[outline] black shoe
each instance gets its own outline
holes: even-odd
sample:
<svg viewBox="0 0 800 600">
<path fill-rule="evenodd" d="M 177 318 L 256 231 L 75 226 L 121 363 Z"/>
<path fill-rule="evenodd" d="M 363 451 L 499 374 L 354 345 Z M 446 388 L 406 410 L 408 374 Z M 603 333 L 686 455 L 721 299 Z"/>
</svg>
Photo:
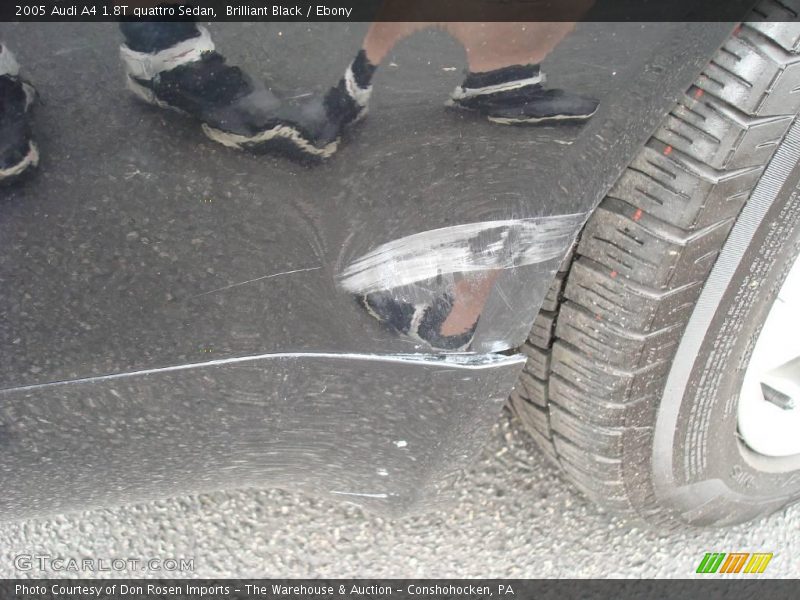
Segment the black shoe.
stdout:
<svg viewBox="0 0 800 600">
<path fill-rule="evenodd" d="M 34 88 L 19 77 L 19 67 L 8 49 L 0 45 L 0 109 L 0 184 L 5 185 L 16 181 L 28 174 L 38 165 L 39 157 L 37 146 L 31 139 L 30 126 L 30 110 L 36 97 Z"/>
<path fill-rule="evenodd" d="M 299 161 L 327 159 L 335 153 L 338 147 L 344 122 L 340 119 L 332 118 L 332 111 L 328 110 L 326 98 L 314 97 L 301 101 L 287 101 L 262 114 L 260 119 L 253 121 L 246 131 L 232 131 L 228 128 L 220 128 L 208 123 L 204 124 L 203 129 L 208 137 L 226 146 L 256 153 L 277 153 Z"/>
<path fill-rule="evenodd" d="M 469 73 L 462 86 L 457 87 L 448 102 L 448 106 L 475 111 L 486 117 L 491 122 L 508 125 L 528 124 L 565 123 L 586 121 L 595 114 L 598 104 L 596 100 L 577 95 L 560 89 L 548 89 L 543 86 L 545 79 L 538 65 L 516 65 L 484 73 Z"/>
<path fill-rule="evenodd" d="M 473 338 L 477 325 L 477 321 L 466 331 L 457 335 L 442 335 L 441 329 L 453 309 L 454 301 L 453 296 L 448 292 L 443 293 L 430 303 L 416 304 L 399 299 L 390 292 L 380 291 L 356 297 L 358 302 L 372 316 L 392 330 L 423 342 L 434 348 L 455 351 L 463 351 L 468 348 Z"/>
<path fill-rule="evenodd" d="M 223 136 L 253 138 L 264 133 L 264 129 L 269 127 L 274 113 L 282 104 L 263 84 L 252 79 L 239 68 L 226 64 L 225 58 L 214 50 L 214 45 L 206 29 L 197 27 L 196 35 L 157 52 L 136 52 L 124 44 L 121 48 L 121 55 L 127 71 L 127 85 L 134 94 L 146 102 L 187 114 L 201 121 L 205 132 L 213 139 L 229 145 L 244 146 L 231 143 Z"/>
<path fill-rule="evenodd" d="M 247 133 L 225 131 L 209 125 L 204 127 L 208 136 L 225 145 L 257 152 L 277 152 L 299 160 L 321 160 L 331 157 L 338 149 L 343 131 L 360 120 L 366 115 L 372 89 L 370 81 L 376 67 L 370 64 L 362 50 L 337 85 L 329 90 L 323 97 L 313 97 L 297 101 L 289 101 L 263 115 L 263 119 Z"/>
</svg>

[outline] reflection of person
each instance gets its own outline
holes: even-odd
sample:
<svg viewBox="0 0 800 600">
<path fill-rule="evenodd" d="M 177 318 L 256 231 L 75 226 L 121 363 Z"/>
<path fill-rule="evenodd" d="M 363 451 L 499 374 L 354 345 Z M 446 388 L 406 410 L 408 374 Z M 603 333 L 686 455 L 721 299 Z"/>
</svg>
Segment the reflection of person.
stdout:
<svg viewBox="0 0 800 600">
<path fill-rule="evenodd" d="M 37 147 L 31 140 L 28 115 L 35 98 L 35 89 L 19 77 L 19 66 L 11 52 L 4 45 L 0 45 L 0 184 L 15 181 L 27 173 L 38 164 L 39 156 Z"/>
<path fill-rule="evenodd" d="M 533 124 L 587 120 L 596 110 L 597 102 L 562 90 L 545 88 L 539 64 L 572 29 L 575 23 L 412 23 L 387 20 L 372 23 L 359 52 L 338 83 L 324 95 L 300 101 L 279 101 L 264 84 L 250 77 L 239 68 L 227 64 L 224 57 L 218 53 L 207 31 L 193 22 L 122 22 L 120 27 L 126 41 L 120 49 L 127 74 L 127 85 L 138 97 L 157 106 L 179 110 L 200 120 L 208 137 L 227 146 L 258 152 L 276 151 L 301 159 L 325 159 L 337 151 L 342 131 L 362 118 L 367 112 L 375 70 L 398 41 L 419 30 L 433 26 L 443 28 L 459 40 L 465 48 L 470 69 L 463 83 L 453 91 L 448 106 L 474 111 L 499 124 Z M 38 164 L 38 152 L 30 137 L 28 122 L 34 97 L 33 88 L 20 79 L 18 65 L 8 49 L 0 45 L 0 183 L 15 180 Z M 383 18 L 392 19 L 408 7 L 403 1 L 386 0 Z M 571 0 L 589 5 L 592 0 Z M 147 4 L 149 0 L 139 0 L 134 4 Z"/>
<path fill-rule="evenodd" d="M 253 135 L 266 127 L 274 127 L 273 113 L 280 103 L 263 84 L 250 77 L 237 67 L 227 64 L 224 57 L 216 51 L 208 31 L 192 22 L 124 22 L 119 25 L 126 42 L 121 46 L 121 56 L 125 67 L 127 85 L 139 98 L 163 108 L 169 108 L 189 114 L 201 121 L 206 129 L 225 134 Z M 0 183 L 9 183 L 27 174 L 37 165 L 39 158 L 37 147 L 31 139 L 29 119 L 35 96 L 34 88 L 20 77 L 19 65 L 8 48 L 0 44 Z"/>
<path fill-rule="evenodd" d="M 503 124 L 545 123 L 556 121 L 581 121 L 590 118 L 596 110 L 597 102 L 562 90 L 545 88 L 540 63 L 574 27 L 575 23 L 520 22 L 508 23 L 456 23 L 433 24 L 451 33 L 464 47 L 467 54 L 469 70 L 463 83 L 455 89 L 448 104 L 454 107 L 477 111 L 493 122 Z M 380 64 L 398 40 L 420 29 L 431 26 L 427 23 L 409 23 L 379 22 L 372 25 L 364 41 L 363 49 L 370 64 Z"/>
<path fill-rule="evenodd" d="M 466 50 L 469 70 L 462 84 L 455 89 L 447 103 L 450 107 L 474 111 L 495 124 L 510 125 L 580 122 L 589 119 L 597 110 L 597 101 L 561 90 L 545 88 L 540 63 L 575 26 L 572 22 L 544 23 L 404 23 L 387 21 L 372 23 L 355 64 L 363 62 L 371 73 L 384 59 L 397 41 L 418 30 L 433 25 L 443 28 L 459 40 Z M 500 272 L 491 269 L 479 274 L 472 273 L 460 274 L 450 281 L 429 282 L 425 287 L 428 300 L 415 299 L 413 291 L 388 289 L 360 296 L 358 300 L 368 313 L 392 330 L 425 342 L 435 348 L 450 350 L 468 350 L 477 327 L 478 321 Z M 367 109 L 364 101 L 362 111 Z"/>
<path fill-rule="evenodd" d="M 252 135 L 227 134 L 206 130 L 213 138 L 229 146 L 253 150 L 296 150 L 295 155 L 327 158 L 337 150 L 342 131 L 366 115 L 372 90 L 372 78 L 378 66 L 397 43 L 414 32 L 431 27 L 442 28 L 459 40 L 467 52 L 469 70 L 463 83 L 453 91 L 447 106 L 478 112 L 494 123 L 507 125 L 564 123 L 586 121 L 596 112 L 598 101 L 562 90 L 545 88 L 540 63 L 576 25 L 572 22 L 484 23 L 441 23 L 380 21 L 372 24 L 357 55 L 339 82 L 322 97 L 296 104 L 286 103 L 272 113 L 274 124 L 280 135 L 268 127 L 262 127 Z M 393 5 L 392 10 L 403 11 L 400 5 Z"/>
<path fill-rule="evenodd" d="M 448 281 L 431 281 L 421 287 L 409 286 L 401 290 L 395 289 L 382 290 L 357 296 L 358 303 L 373 317 L 393 331 L 423 342 L 435 348 L 457 351 L 467 350 L 475 333 L 479 319 L 494 284 L 500 273 L 496 268 L 481 272 L 448 277 Z"/>
</svg>

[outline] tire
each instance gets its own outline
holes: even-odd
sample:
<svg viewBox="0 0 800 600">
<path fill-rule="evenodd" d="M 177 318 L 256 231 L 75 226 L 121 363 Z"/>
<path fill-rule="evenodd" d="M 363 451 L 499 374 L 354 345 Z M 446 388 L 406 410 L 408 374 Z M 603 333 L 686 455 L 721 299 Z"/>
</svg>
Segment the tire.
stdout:
<svg viewBox="0 0 800 600">
<path fill-rule="evenodd" d="M 561 266 L 523 350 L 529 359 L 509 401 L 514 412 L 544 452 L 587 497 L 610 509 L 663 528 L 729 525 L 768 514 L 800 499 L 800 457 L 768 458 L 751 451 L 737 433 L 736 398 L 755 339 L 788 270 L 800 252 L 800 203 L 797 188 L 800 177 L 800 124 L 794 125 L 800 106 L 800 23 L 774 22 L 798 18 L 791 8 L 771 0 L 759 3 L 749 22 L 737 28 L 635 158 L 589 219 L 574 250 Z"/>
</svg>

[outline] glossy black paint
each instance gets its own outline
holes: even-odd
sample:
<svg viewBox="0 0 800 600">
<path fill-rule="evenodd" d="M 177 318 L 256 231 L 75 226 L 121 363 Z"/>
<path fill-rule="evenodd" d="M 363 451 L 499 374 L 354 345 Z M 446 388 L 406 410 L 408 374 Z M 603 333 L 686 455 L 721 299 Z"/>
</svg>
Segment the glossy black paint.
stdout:
<svg viewBox="0 0 800 600">
<path fill-rule="evenodd" d="M 2 393 L 0 452 L 2 456 L 0 514 L 10 518 L 149 499 L 195 490 L 274 485 L 331 495 L 389 513 L 403 511 L 421 501 L 434 502 L 454 470 L 466 463 L 477 442 L 483 441 L 521 365 L 520 358 L 444 359 L 424 355 L 392 357 L 361 355 L 279 355 L 173 370 L 138 373 L 104 379 L 80 381 Z"/>
<path fill-rule="evenodd" d="M 503 271 L 493 287 L 470 348 L 484 368 L 468 371 L 430 357 L 443 352 L 381 326 L 338 284 L 338 276 L 352 260 L 387 242 L 429 230 L 484 221 L 589 213 L 732 27 L 725 24 L 632 24 L 582 23 L 543 64 L 552 84 L 599 98 L 600 110 L 585 127 L 508 128 L 443 110 L 442 102 L 462 77 L 463 51 L 441 31 L 422 32 L 402 43 L 379 72 L 371 114 L 327 164 L 307 168 L 277 157 L 254 157 L 216 146 L 189 119 L 138 105 L 125 91 L 116 54 L 120 36 L 112 24 L 2 24 L 0 34 L 14 49 L 45 101 L 37 110 L 36 127 L 43 156 L 42 172 L 25 186 L 1 192 L 0 209 L 0 449 L 1 516 L 14 517 L 230 485 L 296 485 L 314 490 L 387 494 L 386 498 L 348 497 L 392 511 L 435 496 L 437 488 L 482 441 L 481 429 L 495 417 L 521 363 L 512 358 L 494 366 L 494 352 L 518 347 L 527 333 L 561 258 Z M 211 26 L 219 50 L 289 95 L 323 89 L 335 82 L 358 48 L 365 25 L 229 24 Z M 414 439 L 415 462 L 386 444 L 403 434 Z M 251 362 L 220 367 L 213 362 L 253 356 Z M 144 370 L 149 372 L 113 380 L 102 377 Z M 162 373 L 160 369 L 197 364 L 193 369 Z M 396 360 L 399 354 L 419 354 L 419 360 Z M 363 355 L 381 355 L 386 361 L 363 360 Z M 45 385 L 85 378 L 81 384 Z M 341 358 L 319 358 L 316 353 L 341 354 Z M 291 360 L 266 356 L 293 353 Z"/>
</svg>

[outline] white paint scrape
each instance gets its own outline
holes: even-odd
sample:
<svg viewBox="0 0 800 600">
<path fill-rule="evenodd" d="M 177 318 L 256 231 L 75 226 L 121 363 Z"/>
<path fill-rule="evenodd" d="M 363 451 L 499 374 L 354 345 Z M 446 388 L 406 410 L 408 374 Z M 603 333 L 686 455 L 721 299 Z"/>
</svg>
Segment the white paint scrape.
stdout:
<svg viewBox="0 0 800 600">
<path fill-rule="evenodd" d="M 513 268 L 542 262 L 562 256 L 572 242 L 577 229 L 584 221 L 585 213 L 545 217 L 492 221 L 464 224 L 422 232 L 385 243 L 352 262 L 340 275 L 340 283 L 343 288 L 353 293 L 368 293 L 394 288 L 437 277 L 442 274 Z"/>
</svg>

